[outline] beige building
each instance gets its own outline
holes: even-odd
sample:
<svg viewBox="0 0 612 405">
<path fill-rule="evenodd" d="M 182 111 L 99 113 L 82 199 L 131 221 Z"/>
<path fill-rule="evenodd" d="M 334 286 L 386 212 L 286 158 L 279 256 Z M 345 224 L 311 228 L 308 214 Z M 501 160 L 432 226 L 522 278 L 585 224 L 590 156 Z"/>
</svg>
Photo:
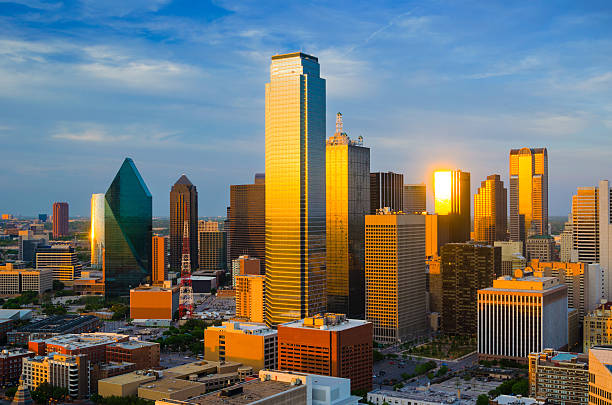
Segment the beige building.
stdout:
<svg viewBox="0 0 612 405">
<path fill-rule="evenodd" d="M 583 323 L 583 333 L 584 331 L 583 347 L 585 354 L 592 347 L 603 345 L 612 345 L 612 302 L 608 302 L 603 304 L 602 304 L 596 309 L 585 315 Z"/>
<path fill-rule="evenodd" d="M 530 397 L 537 398 L 546 398 L 549 403 L 569 405 L 588 405 L 589 394 L 588 390 L 589 370 L 588 355 L 563 352 L 559 352 L 551 349 L 546 349 L 541 352 L 534 352 L 529 354 L 529 389 Z"/>
<path fill-rule="evenodd" d="M 494 247 L 501 247 L 501 253 L 502 257 L 501 268 L 502 270 L 501 275 L 513 276 L 515 270 L 526 268 L 527 261 L 523 253 L 523 242 L 503 241 L 494 241 Z"/>
<path fill-rule="evenodd" d="M 69 395 L 73 398 L 82 398 L 87 397 L 90 393 L 90 365 L 86 355 L 67 355 L 54 353 L 47 356 L 37 356 L 29 358 L 23 358 L 22 369 L 22 381 L 24 386 L 31 390 L 35 390 L 39 385 L 46 382 L 54 386 L 66 388 Z"/>
<path fill-rule="evenodd" d="M 366 285 L 366 320 L 372 322 L 374 329 L 374 341 L 392 343 L 421 335 L 427 331 L 425 253 L 425 215 L 398 214 L 382 212 L 378 215 L 367 215 L 365 220 L 366 232 L 366 265 L 365 269 Z"/>
<path fill-rule="evenodd" d="M 264 303 L 265 281 L 265 276 L 259 275 L 244 274 L 236 276 L 236 318 L 250 322 L 264 323 Z"/>
<path fill-rule="evenodd" d="M 525 243 L 525 255 L 528 260 L 538 259 L 543 261 L 550 262 L 555 260 L 555 242 L 553 237 L 549 235 L 535 235 L 528 237 Z"/>
<path fill-rule="evenodd" d="M 612 348 L 608 347 L 594 347 L 589 350 L 589 405 L 609 405 L 612 400 Z"/>
<path fill-rule="evenodd" d="M 141 384 L 151 382 L 156 380 L 158 376 L 154 371 L 139 370 L 133 372 L 103 379 L 98 381 L 98 394 L 103 397 L 117 396 L 122 397 L 134 396 L 138 395 L 138 389 Z"/>
<path fill-rule="evenodd" d="M 44 292 L 52 289 L 53 277 L 53 271 L 46 269 L 16 269 L 11 262 L 5 265 L 0 267 L 0 295 L 10 295 L 19 294 L 25 291 L 35 291 L 41 294 Z"/>
</svg>

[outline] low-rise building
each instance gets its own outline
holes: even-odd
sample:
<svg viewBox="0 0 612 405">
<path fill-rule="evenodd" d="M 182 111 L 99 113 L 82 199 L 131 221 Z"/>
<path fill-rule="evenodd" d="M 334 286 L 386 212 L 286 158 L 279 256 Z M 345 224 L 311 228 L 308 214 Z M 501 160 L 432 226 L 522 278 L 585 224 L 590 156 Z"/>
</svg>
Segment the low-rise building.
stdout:
<svg viewBox="0 0 612 405">
<path fill-rule="evenodd" d="M 141 384 L 154 381 L 159 377 L 159 373 L 151 370 L 138 370 L 133 372 L 98 380 L 98 394 L 103 397 L 108 397 L 112 396 L 125 397 L 134 396 L 138 395 L 138 389 Z"/>
<path fill-rule="evenodd" d="M 106 361 L 119 363 L 124 362 L 134 363 L 136 369 L 151 369 L 159 367 L 160 363 L 160 343 L 134 340 L 128 340 L 111 344 L 106 347 Z"/>
<path fill-rule="evenodd" d="M 587 314 L 584 318 L 583 325 L 584 336 L 583 343 L 583 350 L 586 354 L 590 348 L 595 346 L 610 345 L 612 344 L 612 302 L 607 302 L 602 304 L 595 310 Z"/>
<path fill-rule="evenodd" d="M 92 363 L 101 363 L 106 361 L 106 350 L 107 346 L 120 342 L 124 342 L 128 340 L 130 336 L 112 333 L 83 333 L 81 334 L 65 334 L 43 339 L 38 339 L 30 340 L 28 344 L 28 348 L 35 353 L 42 356 L 53 353 L 72 355 L 87 355 L 88 360 Z"/>
<path fill-rule="evenodd" d="M 589 374 L 588 355 L 582 354 L 560 352 L 550 349 L 537 353 L 530 353 L 529 358 L 529 391 L 531 397 L 547 399 L 551 404 L 569 404 L 584 405 L 588 404 L 588 386 Z"/>
<path fill-rule="evenodd" d="M 470 399 L 460 399 L 454 394 L 429 390 L 422 390 L 414 389 L 410 391 L 395 391 L 378 389 L 367 393 L 367 400 L 374 405 L 383 405 L 387 404 L 400 405 L 438 405 L 442 404 L 449 405 L 471 405 L 475 402 Z"/>
<path fill-rule="evenodd" d="M 173 316 L 178 309 L 179 303 L 179 286 L 167 288 L 160 286 L 151 286 L 145 285 L 130 290 L 130 317 L 133 319 L 159 319 L 172 320 Z"/>
<path fill-rule="evenodd" d="M 611 403 L 612 399 L 612 347 L 592 347 L 589 351 L 589 378 L 588 382 L 589 400 L 589 405 L 607 405 Z"/>
<path fill-rule="evenodd" d="M 10 345 L 27 346 L 30 340 L 43 339 L 63 334 L 92 332 L 96 331 L 101 327 L 101 322 L 96 316 L 65 315 L 58 315 L 49 317 L 29 324 L 22 327 L 15 331 L 11 331 L 7 333 L 7 343 Z"/>
<path fill-rule="evenodd" d="M 277 369 L 277 331 L 262 324 L 230 321 L 232 322 L 223 322 L 221 326 L 209 326 L 204 333 L 204 359 L 211 361 L 235 361 L 251 367 L 257 372 L 262 369 Z"/>
<path fill-rule="evenodd" d="M 0 269 L 0 295 L 12 295 L 19 294 L 26 291 L 33 291 L 41 294 L 44 292 L 52 289 L 53 277 L 53 271 L 46 269 L 28 269 L 24 268 L 20 269 L 14 268 L 11 262 L 2 267 L 5 269 Z"/>
<path fill-rule="evenodd" d="M 62 282 L 67 285 L 72 285 L 74 280 L 80 277 L 82 267 L 79 263 L 76 251 L 73 247 L 66 245 L 55 244 L 52 246 L 38 246 L 36 249 L 36 269 L 51 269 L 53 273 L 53 278 Z"/>
<path fill-rule="evenodd" d="M 544 405 L 548 403 L 546 400 L 540 400 L 532 398 L 527 397 L 508 395 L 500 395 L 494 399 L 489 401 L 489 405 Z"/>
<path fill-rule="evenodd" d="M 11 348 L 12 349 L 4 349 L 0 351 L 0 385 L 4 386 L 18 381 L 22 373 L 22 358 L 33 357 L 34 353 L 28 350 Z"/>
<path fill-rule="evenodd" d="M 81 271 L 81 277 L 74 280 L 73 285 L 73 291 L 80 295 L 88 295 L 103 296 L 105 291 L 105 284 L 103 278 L 102 272 L 96 271 Z"/>
<path fill-rule="evenodd" d="M 31 390 L 35 390 L 39 385 L 46 382 L 54 386 L 66 388 L 69 395 L 73 398 L 82 398 L 87 397 L 90 393 L 90 365 L 86 355 L 78 355 L 74 356 L 59 354 L 52 354 L 48 356 L 36 356 L 23 359 L 22 372 L 22 381 L 24 386 Z"/>
</svg>

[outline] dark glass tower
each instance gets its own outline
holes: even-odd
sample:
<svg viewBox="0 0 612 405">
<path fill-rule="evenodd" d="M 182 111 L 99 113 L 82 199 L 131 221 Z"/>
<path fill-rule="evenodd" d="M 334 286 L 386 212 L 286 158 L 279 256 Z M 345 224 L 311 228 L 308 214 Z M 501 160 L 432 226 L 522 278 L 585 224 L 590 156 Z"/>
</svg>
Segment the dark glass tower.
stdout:
<svg viewBox="0 0 612 405">
<path fill-rule="evenodd" d="M 105 292 L 107 297 L 128 296 L 130 289 L 151 278 L 151 266 L 150 257 L 152 253 L 152 196 L 131 158 L 126 158 L 105 195 L 105 242 L 104 265 Z"/>
<path fill-rule="evenodd" d="M 377 209 L 388 207 L 393 211 L 403 211 L 403 174 L 399 174 L 391 172 L 376 172 L 374 173 L 370 173 L 370 213 L 375 216 Z"/>
<path fill-rule="evenodd" d="M 184 224 L 186 219 L 189 223 L 190 259 L 192 270 L 197 269 L 198 263 L 198 198 L 196 186 L 191 183 L 187 176 L 183 174 L 171 188 L 170 197 L 170 268 L 175 271 L 181 271 Z"/>
</svg>

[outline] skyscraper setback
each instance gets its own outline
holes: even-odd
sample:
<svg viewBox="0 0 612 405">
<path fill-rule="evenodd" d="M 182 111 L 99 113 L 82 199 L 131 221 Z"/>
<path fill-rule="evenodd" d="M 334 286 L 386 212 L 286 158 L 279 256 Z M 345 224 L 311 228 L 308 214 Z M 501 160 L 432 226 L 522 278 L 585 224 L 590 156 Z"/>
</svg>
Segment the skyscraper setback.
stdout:
<svg viewBox="0 0 612 405">
<path fill-rule="evenodd" d="M 548 157 L 546 148 L 538 148 L 532 149 L 524 147 L 520 149 L 511 149 L 509 157 L 510 191 L 510 241 L 525 241 L 528 236 L 548 234 Z"/>
<path fill-rule="evenodd" d="M 352 317 L 362 318 L 365 310 L 365 281 L 364 276 L 365 244 L 364 240 L 365 228 L 365 215 L 369 213 L 370 149 L 362 146 L 362 139 L 352 140 L 343 131 L 342 115 L 337 113 L 336 134 L 327 140 L 326 151 L 326 182 L 327 250 L 327 304 L 329 312 L 342 313 Z"/>
<path fill-rule="evenodd" d="M 478 241 L 493 245 L 493 242 L 506 240 L 507 228 L 507 191 L 497 173 L 489 176 L 482 182 L 477 194 L 474 195 L 474 238 Z"/>
<path fill-rule="evenodd" d="M 105 292 L 107 297 L 125 296 L 129 295 L 130 289 L 135 287 L 151 277 L 152 233 L 152 196 L 131 158 L 126 158 L 105 195 L 105 239 L 104 270 Z"/>
<path fill-rule="evenodd" d="M 189 223 L 189 244 L 191 268 L 193 270 L 197 269 L 198 263 L 198 198 L 196 186 L 191 183 L 187 176 L 183 174 L 171 188 L 170 197 L 170 265 L 171 269 L 177 271 L 181 269 L 184 226 L 186 219 Z"/>
<path fill-rule="evenodd" d="M 55 202 L 53 205 L 53 238 L 57 238 L 67 236 L 69 235 L 69 229 L 68 225 L 69 221 L 69 206 L 67 202 Z"/>
<path fill-rule="evenodd" d="M 325 80 L 320 77 L 320 66 L 316 57 L 299 52 L 272 56 L 270 82 L 266 84 L 265 121 L 265 154 L 266 278 L 266 323 L 275 324 L 304 318 L 325 311 L 325 285 L 326 236 L 325 195 Z"/>
</svg>

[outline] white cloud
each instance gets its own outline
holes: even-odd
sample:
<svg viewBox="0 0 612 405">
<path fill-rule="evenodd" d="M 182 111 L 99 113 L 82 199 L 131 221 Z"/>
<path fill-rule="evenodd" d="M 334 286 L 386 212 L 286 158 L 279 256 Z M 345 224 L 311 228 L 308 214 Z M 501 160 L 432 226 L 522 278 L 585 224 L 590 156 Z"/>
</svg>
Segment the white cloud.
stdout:
<svg viewBox="0 0 612 405">
<path fill-rule="evenodd" d="M 48 11 L 57 10 L 63 6 L 63 2 L 55 2 L 35 0 L 12 0 L 10 2 L 24 5 L 30 8 Z"/>
<path fill-rule="evenodd" d="M 92 17 L 123 17 L 135 12 L 156 12 L 172 0 L 102 0 L 82 0 L 82 3 L 85 14 Z"/>
</svg>

